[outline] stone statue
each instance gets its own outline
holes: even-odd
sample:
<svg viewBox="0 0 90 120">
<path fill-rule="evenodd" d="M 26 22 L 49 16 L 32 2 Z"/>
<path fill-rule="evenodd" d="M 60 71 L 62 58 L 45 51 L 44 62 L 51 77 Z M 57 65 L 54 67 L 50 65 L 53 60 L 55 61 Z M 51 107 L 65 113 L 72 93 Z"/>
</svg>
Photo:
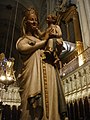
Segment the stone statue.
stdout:
<svg viewBox="0 0 90 120">
<path fill-rule="evenodd" d="M 44 54 L 45 56 L 45 50 L 47 43 L 50 38 L 51 34 L 49 31 L 46 31 L 45 35 L 44 40 L 39 39 L 37 30 L 38 26 L 38 15 L 34 8 L 31 8 L 26 11 L 25 16 L 23 19 L 23 36 L 18 39 L 16 44 L 16 48 L 21 56 L 22 62 L 23 62 L 21 74 L 18 77 L 19 82 L 21 91 L 20 93 L 21 97 L 21 105 L 22 109 L 21 120 L 65 120 L 67 115 L 67 111 L 64 94 L 63 91 L 60 78 L 58 72 L 58 70 L 53 61 L 51 57 L 44 59 L 46 58 L 43 59 Z M 59 44 L 61 48 L 61 46 L 63 45 Z"/>
<path fill-rule="evenodd" d="M 47 17 L 46 21 L 48 25 L 47 29 L 45 30 L 45 32 L 43 32 L 41 32 L 38 28 L 38 32 L 41 38 L 42 35 L 42 37 L 45 36 L 45 33 L 46 32 L 46 33 L 49 32 L 50 34 L 50 39 L 49 39 L 45 48 L 45 51 L 46 57 L 50 57 L 51 56 L 54 61 L 55 65 L 59 60 L 60 53 L 62 50 L 62 46 L 63 42 L 61 28 L 60 29 L 59 25 L 55 24 L 57 23 L 57 16 L 52 14 L 49 14 Z"/>
</svg>

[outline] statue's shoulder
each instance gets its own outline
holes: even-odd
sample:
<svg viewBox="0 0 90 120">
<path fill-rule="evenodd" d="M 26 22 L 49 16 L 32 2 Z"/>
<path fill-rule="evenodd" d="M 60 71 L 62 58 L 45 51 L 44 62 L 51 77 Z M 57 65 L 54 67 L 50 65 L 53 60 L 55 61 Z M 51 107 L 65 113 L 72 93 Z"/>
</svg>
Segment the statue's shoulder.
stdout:
<svg viewBox="0 0 90 120">
<path fill-rule="evenodd" d="M 22 43 L 22 41 L 26 38 L 23 36 L 21 37 L 19 37 L 16 43 L 16 47 L 17 46 Z"/>
<path fill-rule="evenodd" d="M 19 37 L 17 41 L 21 41 L 21 40 L 25 39 L 25 36 L 20 36 L 22 37 Z"/>
<path fill-rule="evenodd" d="M 25 35 L 23 36 L 22 36 L 16 41 L 18 42 L 22 41 L 26 41 L 30 40 L 30 37 L 28 37 Z"/>
</svg>

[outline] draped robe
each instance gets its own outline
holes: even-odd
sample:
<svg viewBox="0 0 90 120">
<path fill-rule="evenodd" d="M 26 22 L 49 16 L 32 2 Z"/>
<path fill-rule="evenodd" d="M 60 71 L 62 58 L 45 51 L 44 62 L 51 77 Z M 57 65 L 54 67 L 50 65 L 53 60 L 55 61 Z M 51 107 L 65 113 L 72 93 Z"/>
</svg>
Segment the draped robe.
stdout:
<svg viewBox="0 0 90 120">
<path fill-rule="evenodd" d="M 50 60 L 47 61 L 43 60 L 43 50 L 39 49 L 29 55 L 25 54 L 22 52 L 20 52 L 21 56 L 23 62 L 22 71 L 18 78 L 20 86 L 21 92 L 20 91 L 21 99 L 21 103 L 22 109 L 21 120 L 42 120 L 60 120 L 60 114 L 58 113 L 66 112 L 66 107 L 65 100 L 63 92 L 61 83 L 60 78 L 57 71 L 55 67 Z M 22 44 L 20 43 L 23 39 L 24 41 L 24 38 L 23 38 L 18 40 L 16 45 L 18 50 L 18 44 Z M 35 43 L 36 42 L 40 40 L 35 39 Z M 32 42 L 29 38 L 28 41 Z"/>
</svg>

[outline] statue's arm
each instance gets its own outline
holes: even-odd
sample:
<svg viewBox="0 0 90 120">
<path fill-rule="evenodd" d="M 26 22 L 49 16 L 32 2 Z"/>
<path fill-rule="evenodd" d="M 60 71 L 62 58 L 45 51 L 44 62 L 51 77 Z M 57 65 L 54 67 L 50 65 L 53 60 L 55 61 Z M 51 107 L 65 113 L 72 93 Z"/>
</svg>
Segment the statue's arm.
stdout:
<svg viewBox="0 0 90 120">
<path fill-rule="evenodd" d="M 26 54 L 30 54 L 37 50 L 38 49 L 40 49 L 44 47 L 46 42 L 46 40 L 41 41 L 37 42 L 34 43 L 36 44 L 32 44 L 32 42 L 29 42 L 31 41 L 25 38 L 21 40 L 18 40 L 16 44 L 16 49 L 21 53 Z M 32 39 L 32 41 L 33 41 L 33 40 Z"/>
</svg>

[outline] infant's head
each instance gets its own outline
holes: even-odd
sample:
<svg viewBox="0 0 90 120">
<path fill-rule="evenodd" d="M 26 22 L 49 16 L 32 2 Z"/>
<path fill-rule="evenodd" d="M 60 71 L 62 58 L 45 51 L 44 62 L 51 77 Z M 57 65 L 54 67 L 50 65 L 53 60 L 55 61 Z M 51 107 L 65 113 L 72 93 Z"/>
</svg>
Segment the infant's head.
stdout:
<svg viewBox="0 0 90 120">
<path fill-rule="evenodd" d="M 57 20 L 57 16 L 52 14 L 49 14 L 47 17 L 46 22 L 50 24 L 51 23 L 56 24 Z"/>
</svg>

